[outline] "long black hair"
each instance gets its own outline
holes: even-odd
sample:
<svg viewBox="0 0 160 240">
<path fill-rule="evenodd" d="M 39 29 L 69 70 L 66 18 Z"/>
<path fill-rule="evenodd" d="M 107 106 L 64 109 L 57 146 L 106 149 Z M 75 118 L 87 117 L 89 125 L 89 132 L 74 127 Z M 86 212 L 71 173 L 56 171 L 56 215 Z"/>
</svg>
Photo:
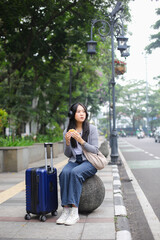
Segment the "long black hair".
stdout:
<svg viewBox="0 0 160 240">
<path fill-rule="evenodd" d="M 88 114 L 86 106 L 79 102 L 77 103 L 75 103 L 72 105 L 71 106 L 68 114 L 69 118 L 69 122 L 67 130 L 68 132 L 71 129 L 76 129 L 76 125 L 75 114 L 79 105 L 81 105 L 84 109 L 86 114 L 86 118 L 83 123 L 82 126 L 83 133 L 82 134 L 82 139 L 87 142 L 88 137 L 89 133 L 89 129 Z M 73 138 L 71 138 L 71 144 L 73 148 L 76 148 L 77 147 L 77 143 L 75 139 Z"/>
</svg>

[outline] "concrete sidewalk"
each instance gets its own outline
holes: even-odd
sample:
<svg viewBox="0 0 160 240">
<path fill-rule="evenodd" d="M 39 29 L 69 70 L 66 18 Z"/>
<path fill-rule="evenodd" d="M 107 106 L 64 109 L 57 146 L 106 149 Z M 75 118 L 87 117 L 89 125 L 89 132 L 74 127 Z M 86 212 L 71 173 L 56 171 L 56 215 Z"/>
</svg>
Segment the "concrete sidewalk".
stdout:
<svg viewBox="0 0 160 240">
<path fill-rule="evenodd" d="M 114 189 L 114 184 L 113 186 L 114 179 L 113 175 L 115 175 L 114 171 L 118 166 L 107 165 L 103 170 L 97 172 L 97 174 L 102 180 L 104 184 L 105 188 L 105 197 L 103 202 L 100 207 L 91 213 L 87 215 L 80 214 L 80 221 L 72 226 L 56 225 L 56 219 L 60 216 L 62 209 L 60 205 L 60 193 L 58 192 L 59 197 L 59 201 L 58 216 L 52 216 L 48 213 L 46 222 L 40 222 L 38 218 L 34 214 L 29 221 L 25 220 L 24 217 L 26 213 L 25 198 L 25 191 L 24 187 L 25 171 L 23 171 L 16 173 L 0 173 L 0 178 L 0 239 L 6 240 L 13 239 L 25 239 L 35 239 L 33 240 L 42 239 L 49 239 L 64 240 L 68 239 L 79 240 L 88 240 L 86 239 L 94 240 L 99 239 L 112 240 L 117 239 L 115 220 L 115 212 Z M 67 161 L 66 157 L 62 154 L 54 159 L 54 165 L 57 169 L 59 174 L 61 170 Z M 29 167 L 44 166 L 44 159 L 43 161 L 32 163 Z M 116 171 L 116 178 L 117 176 L 117 170 Z M 124 238 L 118 238 L 123 240 Z M 124 239 L 130 239 L 129 237 Z"/>
</svg>

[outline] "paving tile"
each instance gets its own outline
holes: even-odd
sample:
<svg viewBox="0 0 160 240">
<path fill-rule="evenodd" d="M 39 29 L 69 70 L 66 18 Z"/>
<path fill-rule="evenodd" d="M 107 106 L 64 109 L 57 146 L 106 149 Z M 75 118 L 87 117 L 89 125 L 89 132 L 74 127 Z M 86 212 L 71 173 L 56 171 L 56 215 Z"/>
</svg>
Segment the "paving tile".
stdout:
<svg viewBox="0 0 160 240">
<path fill-rule="evenodd" d="M 50 223 L 44 222 L 46 223 L 38 222 L 40 223 L 32 222 L 27 224 L 22 228 L 20 229 L 14 237 L 15 238 L 19 239 L 20 238 L 23 236 L 23 238 L 32 239 L 37 238 L 42 239 L 46 238 L 47 239 L 53 239 L 57 240 L 64 239 L 76 240 L 80 239 L 83 228 L 84 227 L 82 223 L 78 223 L 75 225 L 71 226 L 57 225 L 54 223 Z M 37 230 L 38 228 L 38 232 Z"/>
<path fill-rule="evenodd" d="M 109 206 L 109 207 L 104 206 L 104 207 L 99 208 L 94 211 L 88 215 L 88 218 L 110 218 L 115 219 L 113 218 L 114 212 L 114 208 L 113 206 Z"/>
<path fill-rule="evenodd" d="M 12 222 L 1 222 L 0 225 L 0 239 L 5 238 L 14 238 L 15 236 L 26 223 Z M 22 234 L 21 238 L 23 236 Z"/>
<path fill-rule="evenodd" d="M 111 177 L 105 176 L 104 177 L 100 177 L 103 183 L 112 183 L 113 181 L 113 179 Z"/>
<path fill-rule="evenodd" d="M 24 217 L 26 213 L 26 210 L 24 206 L 19 206 L 13 207 L 12 205 L 10 206 L 2 204 L 0 206 L 0 218 L 3 217 Z"/>
<path fill-rule="evenodd" d="M 115 238 L 115 228 L 114 223 L 91 223 L 93 224 L 86 223 L 84 229 L 81 240 L 102 240 L 114 240 Z"/>
<path fill-rule="evenodd" d="M 105 192 L 105 199 L 112 199 L 113 201 L 113 189 L 112 191 L 110 190 L 111 191 L 107 190 Z"/>
<path fill-rule="evenodd" d="M 113 182 L 108 182 L 104 183 L 104 185 L 105 189 L 112 189 L 113 187 Z"/>
</svg>

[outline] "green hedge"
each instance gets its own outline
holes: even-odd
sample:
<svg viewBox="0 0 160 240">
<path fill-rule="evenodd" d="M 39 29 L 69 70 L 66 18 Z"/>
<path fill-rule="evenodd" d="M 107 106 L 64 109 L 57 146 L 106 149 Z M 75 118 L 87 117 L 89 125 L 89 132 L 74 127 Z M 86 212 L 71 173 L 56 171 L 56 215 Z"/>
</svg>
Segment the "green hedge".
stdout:
<svg viewBox="0 0 160 240">
<path fill-rule="evenodd" d="M 0 137 L 0 147 L 4 147 L 19 146 L 29 146 L 34 144 L 35 143 L 53 142 L 57 142 L 63 140 L 63 136 L 62 135 L 60 136 L 43 135 L 36 135 L 38 136 L 34 136 L 18 137 L 14 137 L 14 138 L 11 136 L 7 137 L 3 138 L 5 137 Z"/>
</svg>

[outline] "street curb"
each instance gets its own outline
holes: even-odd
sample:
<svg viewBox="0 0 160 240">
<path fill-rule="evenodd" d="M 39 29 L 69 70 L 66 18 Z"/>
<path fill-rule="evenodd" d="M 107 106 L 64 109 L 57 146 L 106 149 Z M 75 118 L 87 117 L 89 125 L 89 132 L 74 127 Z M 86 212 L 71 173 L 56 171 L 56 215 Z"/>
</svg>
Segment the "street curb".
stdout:
<svg viewBox="0 0 160 240">
<path fill-rule="evenodd" d="M 132 240 L 132 239 L 129 226 L 129 220 L 128 222 L 126 207 L 125 209 L 122 193 L 121 188 L 121 184 L 118 167 L 117 165 L 112 165 L 113 183 L 113 192 L 115 212 L 115 218 L 116 236 L 116 240 Z"/>
</svg>

